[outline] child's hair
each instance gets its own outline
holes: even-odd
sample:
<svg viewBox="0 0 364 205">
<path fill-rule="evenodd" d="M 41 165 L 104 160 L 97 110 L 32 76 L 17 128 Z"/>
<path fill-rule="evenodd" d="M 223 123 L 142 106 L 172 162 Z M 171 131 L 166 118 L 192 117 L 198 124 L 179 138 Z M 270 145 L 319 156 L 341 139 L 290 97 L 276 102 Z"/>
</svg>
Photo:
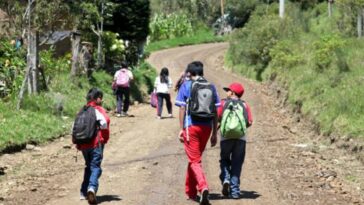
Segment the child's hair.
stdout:
<svg viewBox="0 0 364 205">
<path fill-rule="evenodd" d="M 128 63 L 126 61 L 122 61 L 124 62 L 121 62 L 121 68 L 128 68 Z"/>
<path fill-rule="evenodd" d="M 189 63 L 187 68 L 189 71 L 192 77 L 193 76 L 203 76 L 203 63 L 199 61 L 194 61 L 190 63 Z"/>
<path fill-rule="evenodd" d="M 91 88 L 88 92 L 86 98 L 86 99 L 88 102 L 91 101 L 96 100 L 98 98 L 103 98 L 103 93 L 100 89 L 96 88 Z"/>
<path fill-rule="evenodd" d="M 168 80 L 169 72 L 168 68 L 164 67 L 161 69 L 160 76 L 160 82 L 163 83 L 169 83 L 169 78 Z"/>
</svg>

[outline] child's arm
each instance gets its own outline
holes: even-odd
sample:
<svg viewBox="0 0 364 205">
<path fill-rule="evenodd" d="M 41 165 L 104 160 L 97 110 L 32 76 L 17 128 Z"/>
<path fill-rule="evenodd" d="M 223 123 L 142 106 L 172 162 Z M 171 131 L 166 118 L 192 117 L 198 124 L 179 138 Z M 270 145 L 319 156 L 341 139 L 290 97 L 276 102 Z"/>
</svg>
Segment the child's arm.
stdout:
<svg viewBox="0 0 364 205">
<path fill-rule="evenodd" d="M 247 113 L 247 127 L 250 127 L 252 125 L 253 121 L 251 110 L 249 105 L 245 102 L 244 103 L 245 109 Z"/>
</svg>

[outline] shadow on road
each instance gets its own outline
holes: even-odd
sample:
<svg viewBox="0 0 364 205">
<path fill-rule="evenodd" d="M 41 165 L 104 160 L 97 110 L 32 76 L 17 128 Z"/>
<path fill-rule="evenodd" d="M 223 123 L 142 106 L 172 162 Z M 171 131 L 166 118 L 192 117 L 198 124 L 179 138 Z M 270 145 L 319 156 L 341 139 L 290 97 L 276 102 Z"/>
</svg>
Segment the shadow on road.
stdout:
<svg viewBox="0 0 364 205">
<path fill-rule="evenodd" d="M 105 202 L 117 201 L 121 201 L 122 199 L 121 200 L 120 196 L 116 195 L 100 195 L 102 196 L 97 196 L 97 200 L 98 204 Z"/>
<path fill-rule="evenodd" d="M 240 192 L 241 194 L 239 199 L 256 199 L 261 196 L 260 194 L 255 191 L 242 191 Z M 224 197 L 222 194 L 213 193 L 210 193 L 209 198 L 211 200 L 218 200 L 233 199 L 231 198 Z"/>
</svg>

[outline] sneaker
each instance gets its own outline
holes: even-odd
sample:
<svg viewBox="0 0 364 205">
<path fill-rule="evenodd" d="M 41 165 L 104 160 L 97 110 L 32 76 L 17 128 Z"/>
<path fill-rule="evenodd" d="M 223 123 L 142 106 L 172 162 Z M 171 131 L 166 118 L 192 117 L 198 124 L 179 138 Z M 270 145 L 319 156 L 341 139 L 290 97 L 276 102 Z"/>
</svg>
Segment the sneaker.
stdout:
<svg viewBox="0 0 364 205">
<path fill-rule="evenodd" d="M 86 200 L 86 198 L 85 194 L 81 192 L 80 195 L 80 200 Z"/>
<path fill-rule="evenodd" d="M 223 196 L 228 197 L 229 196 L 230 188 L 230 183 L 227 181 L 223 183 L 223 187 L 222 192 Z"/>
<path fill-rule="evenodd" d="M 121 117 L 121 114 L 119 113 L 115 116 L 120 117 Z"/>
<path fill-rule="evenodd" d="M 209 200 L 209 193 L 208 189 L 204 189 L 201 193 L 200 201 L 200 205 L 210 205 Z"/>
<path fill-rule="evenodd" d="M 161 116 L 157 116 L 156 119 L 161 119 Z"/>
<path fill-rule="evenodd" d="M 172 114 L 168 114 L 169 119 L 170 118 L 173 118 L 173 115 Z"/>
<path fill-rule="evenodd" d="M 121 112 L 121 116 L 124 117 L 128 117 L 129 116 L 127 112 Z"/>
<path fill-rule="evenodd" d="M 233 199 L 240 199 L 240 194 L 232 194 L 231 197 Z"/>
<path fill-rule="evenodd" d="M 95 190 L 93 188 L 89 188 L 87 192 L 87 199 L 89 204 L 97 204 L 96 195 Z"/>
</svg>

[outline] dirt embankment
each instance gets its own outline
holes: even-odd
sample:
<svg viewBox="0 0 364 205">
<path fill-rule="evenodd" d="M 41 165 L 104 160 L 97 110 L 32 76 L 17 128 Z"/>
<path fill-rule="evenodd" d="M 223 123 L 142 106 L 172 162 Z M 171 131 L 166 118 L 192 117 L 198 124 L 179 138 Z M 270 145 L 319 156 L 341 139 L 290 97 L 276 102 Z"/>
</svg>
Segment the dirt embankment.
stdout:
<svg viewBox="0 0 364 205">
<path fill-rule="evenodd" d="M 211 203 L 228 205 L 243 204 L 364 204 L 363 196 L 364 166 L 353 157 L 345 154 L 334 146 L 322 142 L 311 128 L 306 123 L 280 106 L 280 102 L 272 95 L 269 87 L 237 76 L 223 69 L 223 56 L 228 44 L 205 44 L 207 45 L 191 46 L 160 51 L 152 54 L 149 60 L 157 69 L 163 66 L 170 68 L 172 79 L 176 81 L 177 77 L 191 60 L 201 60 L 205 65 L 206 77 L 218 87 L 220 96 L 224 96 L 223 87 L 234 81 L 242 82 L 246 90 L 244 98 L 252 107 L 254 118 L 254 125 L 249 129 L 246 158 L 241 179 L 242 199 L 238 200 L 225 199 L 221 197 L 221 186 L 218 178 L 219 172 L 219 146 L 212 148 L 208 147 L 204 155 L 203 162 L 211 193 Z M 125 118 L 112 118 L 110 142 L 105 149 L 103 168 L 98 195 L 98 199 L 101 204 L 122 204 L 135 205 L 146 204 L 150 205 L 169 204 L 183 205 L 196 203 L 186 201 L 184 194 L 184 181 L 187 162 L 182 145 L 176 140 L 179 129 L 177 118 L 157 120 L 155 110 L 145 103 L 132 107 L 130 111 L 135 117 Z M 87 203 L 79 200 L 79 187 L 82 179 L 83 161 L 81 154 L 70 145 L 70 137 L 66 137 L 45 145 L 14 154 L 0 155 L 0 167 L 6 167 L 5 174 L 0 176 L 0 204 L 57 204 L 62 205 Z M 77 163 L 73 156 L 77 155 Z M 177 115 L 176 107 L 173 114 Z"/>
</svg>

